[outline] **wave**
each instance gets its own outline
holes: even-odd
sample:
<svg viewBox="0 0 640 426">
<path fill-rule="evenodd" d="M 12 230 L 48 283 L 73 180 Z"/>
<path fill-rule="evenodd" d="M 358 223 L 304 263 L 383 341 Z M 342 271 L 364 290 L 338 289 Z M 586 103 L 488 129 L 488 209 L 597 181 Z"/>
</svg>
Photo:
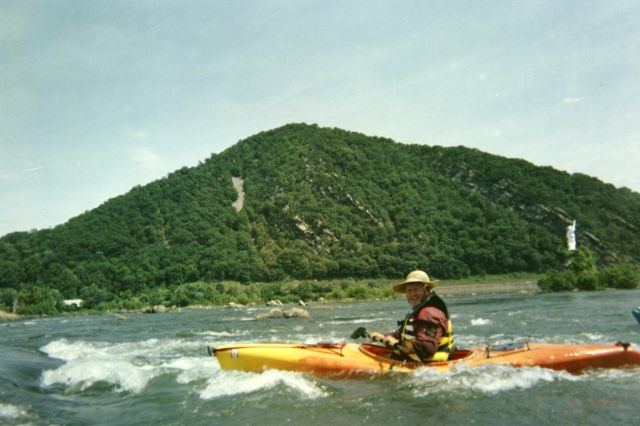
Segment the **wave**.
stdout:
<svg viewBox="0 0 640 426">
<path fill-rule="evenodd" d="M 257 374 L 225 371 L 220 369 L 217 363 L 208 356 L 198 356 L 187 353 L 192 350 L 197 353 L 203 353 L 203 343 L 199 341 L 189 341 L 178 339 L 150 339 L 143 341 L 118 343 L 78 341 L 59 339 L 39 348 L 50 357 L 64 361 L 58 368 L 42 371 L 40 382 L 43 387 L 63 385 L 68 393 L 84 392 L 90 389 L 106 389 L 111 391 L 137 393 L 142 392 L 153 379 L 162 375 L 175 375 L 175 381 L 179 384 L 191 384 L 203 399 L 208 399 L 269 389 L 282 386 L 303 398 L 312 399 L 325 396 L 326 392 L 309 378 L 298 373 L 274 371 Z"/>
<path fill-rule="evenodd" d="M 227 371 L 218 369 L 214 377 L 210 379 L 205 389 L 200 392 L 200 397 L 205 400 L 223 397 L 250 393 L 272 389 L 281 386 L 301 397 L 305 399 L 315 399 L 325 397 L 329 394 L 321 387 L 302 374 L 298 373 L 272 370 L 268 370 L 261 374 Z"/>
<path fill-rule="evenodd" d="M 471 325 L 477 326 L 480 325 L 487 325 L 492 323 L 492 321 L 488 319 L 478 318 L 471 320 Z"/>
<path fill-rule="evenodd" d="M 240 331 L 235 331 L 231 332 L 225 331 L 209 331 L 195 332 L 192 334 L 196 335 L 216 337 L 224 337 L 241 336 L 245 336 L 250 334 L 249 330 L 244 330 Z"/>
<path fill-rule="evenodd" d="M 566 372 L 550 370 L 537 367 L 514 367 L 499 365 L 490 365 L 483 367 L 471 368 L 462 366 L 445 372 L 435 371 L 431 369 L 421 369 L 412 374 L 411 381 L 414 395 L 422 397 L 435 394 L 466 395 L 476 392 L 492 395 L 517 389 L 529 389 L 540 383 L 545 383 L 557 381 L 574 381 L 585 380 L 581 377 Z"/>
<path fill-rule="evenodd" d="M 329 320 L 324 322 L 324 324 L 331 325 L 353 324 L 362 324 L 378 322 L 380 320 L 376 318 L 377 319 L 361 319 L 339 320 Z"/>
<path fill-rule="evenodd" d="M 172 359 L 184 356 L 184 351 L 195 351 L 202 352 L 202 342 L 174 339 L 163 340 L 155 339 L 150 339 L 143 341 L 118 343 L 77 341 L 72 343 L 66 339 L 60 339 L 43 346 L 40 350 L 52 358 L 59 359 L 66 362 L 57 368 L 43 371 L 41 378 L 41 385 L 45 387 L 60 384 L 66 386 L 72 391 L 83 391 L 99 383 L 111 384 L 116 390 L 137 393 L 143 390 L 151 379 L 168 372 L 163 366 L 168 358 Z"/>
<path fill-rule="evenodd" d="M 176 382 L 182 384 L 187 384 L 203 380 L 208 380 L 214 377 L 213 374 L 216 368 L 219 369 L 215 364 L 210 357 L 181 357 L 169 361 L 163 364 L 162 367 L 165 371 L 177 372 Z"/>
<path fill-rule="evenodd" d="M 65 339 L 61 339 L 48 344 L 40 349 L 51 357 L 66 361 L 62 366 L 52 370 L 45 370 L 41 375 L 41 386 L 51 386 L 57 384 L 62 384 L 73 390 L 83 391 L 97 383 L 106 383 L 114 385 L 117 389 L 136 393 L 141 391 L 151 379 L 159 373 L 151 365 L 140 358 L 150 353 L 150 347 L 157 347 L 158 341 L 154 339 L 137 343 L 122 343 L 113 345 L 103 342 L 70 342 Z"/>
<path fill-rule="evenodd" d="M 28 417 L 29 415 L 28 411 L 25 408 L 11 404 L 5 403 L 0 403 L 0 420 L 4 419 L 7 420 L 15 420 L 19 418 Z"/>
<path fill-rule="evenodd" d="M 266 371 L 260 374 L 221 370 L 217 363 L 213 362 L 210 357 L 181 357 L 162 364 L 164 370 L 177 372 L 176 382 L 180 384 L 193 384 L 201 398 L 206 400 L 269 390 L 281 386 L 304 399 L 315 399 L 328 395 L 321 387 L 314 383 L 312 378 L 299 373 L 271 370 Z M 203 389 L 197 384 L 202 381 L 206 383 Z"/>
<path fill-rule="evenodd" d="M 122 390 L 138 393 L 145 388 L 148 382 L 159 374 L 150 366 L 137 366 L 130 362 L 119 360 L 103 360 L 87 359 L 66 364 L 54 370 L 44 371 L 41 378 L 42 386 L 51 386 L 55 384 L 64 384 L 72 390 L 83 391 L 99 382 L 111 384 Z"/>
</svg>

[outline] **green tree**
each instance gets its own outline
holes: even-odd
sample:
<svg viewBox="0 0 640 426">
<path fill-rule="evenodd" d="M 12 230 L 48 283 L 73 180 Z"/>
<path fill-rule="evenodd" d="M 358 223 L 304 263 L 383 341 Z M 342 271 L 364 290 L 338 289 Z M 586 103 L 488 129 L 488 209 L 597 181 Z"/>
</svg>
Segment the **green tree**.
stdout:
<svg viewBox="0 0 640 426">
<path fill-rule="evenodd" d="M 600 287 L 606 287 L 624 289 L 632 289 L 640 287 L 640 270 L 637 265 L 623 264 L 616 265 L 613 265 L 602 270 L 599 274 Z"/>
<path fill-rule="evenodd" d="M 583 272 L 576 275 L 576 288 L 580 290 L 585 290 L 590 291 L 597 290 L 601 289 L 601 284 L 599 280 L 597 272 Z"/>
<path fill-rule="evenodd" d="M 79 292 L 80 297 L 83 301 L 83 307 L 90 308 L 95 308 L 107 303 L 114 301 L 116 298 L 114 295 L 105 289 L 101 288 L 94 284 L 90 284 L 92 285 L 81 288 Z"/>
<path fill-rule="evenodd" d="M 553 271 L 546 274 L 539 280 L 538 285 L 543 291 L 557 292 L 574 290 L 576 287 L 577 275 L 570 271 L 561 272 L 557 271 Z"/>
<path fill-rule="evenodd" d="M 596 258 L 593 252 L 589 248 L 585 246 L 580 246 L 577 250 L 569 252 L 569 260 L 568 269 L 576 273 L 593 273 L 597 272 L 596 262 Z"/>
<path fill-rule="evenodd" d="M 60 313 L 58 309 L 62 301 L 62 294 L 57 290 L 39 286 L 30 286 L 19 291 L 18 296 L 18 300 L 19 302 L 17 310 L 19 314 L 31 315 L 52 314 Z"/>
<path fill-rule="evenodd" d="M 0 309 L 5 311 L 12 312 L 15 306 L 19 300 L 18 291 L 13 288 L 0 288 Z"/>
</svg>

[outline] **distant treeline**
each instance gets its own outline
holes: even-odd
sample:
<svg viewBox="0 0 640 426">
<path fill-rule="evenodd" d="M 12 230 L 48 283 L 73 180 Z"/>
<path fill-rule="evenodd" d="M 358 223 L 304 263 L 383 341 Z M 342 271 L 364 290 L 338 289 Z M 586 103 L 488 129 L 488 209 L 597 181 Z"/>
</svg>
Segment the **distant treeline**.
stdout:
<svg viewBox="0 0 640 426">
<path fill-rule="evenodd" d="M 51 315 L 67 312 L 144 310 L 157 305 L 168 307 L 184 307 L 197 305 L 210 306 L 224 306 L 231 303 L 260 305 L 272 300 L 278 300 L 284 303 L 312 302 L 324 299 L 330 301 L 390 299 L 399 297 L 392 290 L 393 280 L 381 279 L 361 280 L 346 279 L 342 280 L 320 280 L 242 284 L 238 282 L 198 282 L 182 284 L 171 288 L 157 287 L 134 294 L 130 291 L 115 294 L 94 286 L 84 287 L 80 295 L 82 302 L 80 307 L 64 304 L 62 294 L 56 289 L 32 286 L 17 290 L 10 288 L 0 290 L 0 310 L 26 315 Z M 587 291 L 610 289 L 632 289 L 640 287 L 640 271 L 636 265 L 622 264 L 608 266 L 598 272 L 587 264 L 578 262 L 563 271 L 552 271 L 542 276 L 538 283 L 541 290 L 551 292 L 580 290 Z M 509 274 L 504 276 L 468 278 L 465 282 L 510 282 L 520 274 Z"/>
<path fill-rule="evenodd" d="M 46 287 L 32 286 L 20 290 L 10 289 L 0 289 L 0 310 L 26 315 L 57 314 L 65 312 L 120 310 L 141 310 L 157 305 L 163 305 L 167 307 L 183 307 L 196 305 L 213 306 L 223 306 L 232 302 L 240 304 L 263 304 L 271 300 L 278 300 L 284 303 L 292 303 L 317 301 L 323 299 L 330 301 L 385 299 L 394 298 L 389 280 L 337 280 L 317 281 L 306 281 L 258 283 L 244 284 L 236 282 L 196 282 L 179 285 L 172 288 L 160 287 L 145 290 L 135 295 L 131 291 L 115 294 L 94 286 L 84 287 L 80 295 L 82 302 L 80 307 L 64 304 L 62 294 L 56 289 Z"/>
</svg>

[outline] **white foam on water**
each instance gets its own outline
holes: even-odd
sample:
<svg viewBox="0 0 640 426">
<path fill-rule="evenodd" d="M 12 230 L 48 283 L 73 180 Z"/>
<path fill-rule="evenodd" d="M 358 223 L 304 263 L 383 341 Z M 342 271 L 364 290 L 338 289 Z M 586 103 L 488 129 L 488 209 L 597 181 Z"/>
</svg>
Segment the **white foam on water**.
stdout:
<svg viewBox="0 0 640 426">
<path fill-rule="evenodd" d="M 235 332 L 237 331 L 232 332 L 224 331 L 205 331 L 193 333 L 196 335 L 208 336 L 215 337 L 223 337 L 240 336 L 244 336 L 249 334 L 249 330 L 244 330 Z"/>
<path fill-rule="evenodd" d="M 205 386 L 200 392 L 203 399 L 268 390 L 281 386 L 302 398 L 318 398 L 326 395 L 325 391 L 307 378 L 297 373 L 270 371 L 260 374 L 222 371 L 211 357 L 205 355 L 199 356 L 185 355 L 185 350 L 196 349 L 198 353 L 202 353 L 202 342 L 197 341 L 149 339 L 145 341 L 116 343 L 102 342 L 72 341 L 60 339 L 43 346 L 40 350 L 52 357 L 64 361 L 62 365 L 54 369 L 46 370 L 41 374 L 41 386 L 50 386 L 60 384 L 74 391 L 84 391 L 98 383 L 105 383 L 113 385 L 116 391 L 139 393 L 156 377 L 166 374 L 176 374 L 176 383 L 187 384 L 193 383 L 196 388 Z"/>
<path fill-rule="evenodd" d="M 535 341 L 548 343 L 569 344 L 611 344 L 616 341 L 610 336 L 585 332 L 584 332 L 568 335 L 539 336 L 535 338 Z"/>
<path fill-rule="evenodd" d="M 490 340 L 496 340 L 501 339 L 505 337 L 505 334 L 503 333 L 497 333 L 490 336 L 489 337 Z"/>
<path fill-rule="evenodd" d="M 459 334 L 455 335 L 455 342 L 458 348 L 475 347 L 481 347 L 510 344 L 513 343 L 520 343 L 529 341 L 533 341 L 529 336 L 506 335 L 499 333 L 488 336 L 471 334 Z M 538 339 L 534 340 L 538 341 Z"/>
<path fill-rule="evenodd" d="M 592 333 L 584 332 L 579 334 L 581 335 L 579 336 L 583 336 L 587 339 L 592 342 L 606 342 L 611 339 L 611 337 Z"/>
<path fill-rule="evenodd" d="M 315 399 L 327 396 L 327 392 L 300 373 L 272 370 L 268 370 L 260 374 L 220 370 L 220 368 L 209 382 L 206 388 L 200 392 L 200 397 L 205 400 L 223 397 L 270 390 L 281 385 L 305 399 Z"/>
<path fill-rule="evenodd" d="M 372 323 L 378 321 L 378 319 L 355 319 L 351 320 L 330 320 L 325 322 L 325 324 L 335 325 L 350 324 L 361 324 Z"/>
<path fill-rule="evenodd" d="M 486 325 L 491 324 L 491 321 L 487 319 L 479 318 L 475 319 L 472 319 L 471 321 L 471 325 L 478 326 L 482 325 Z"/>
<path fill-rule="evenodd" d="M 92 359 L 85 359 L 65 364 L 57 369 L 44 371 L 41 378 L 42 385 L 49 386 L 56 384 L 63 384 L 72 388 L 79 387 L 81 392 L 94 384 L 100 382 L 110 383 L 122 390 L 137 393 L 144 389 L 148 382 L 159 373 L 151 366 L 136 366 L 130 362 L 118 360 Z"/>
<path fill-rule="evenodd" d="M 216 369 L 220 369 L 211 357 L 182 357 L 169 361 L 161 366 L 166 370 L 173 371 L 177 371 L 178 375 L 176 381 L 181 384 L 186 384 L 205 379 L 211 379 L 215 377 Z"/>
<path fill-rule="evenodd" d="M 492 395 L 519 389 L 529 389 L 540 383 L 545 383 L 557 381 L 578 381 L 584 378 L 569 373 L 536 367 L 514 367 L 499 365 L 488 365 L 490 366 L 472 368 L 463 366 L 444 372 L 426 368 L 418 370 L 412 374 L 411 381 L 414 389 L 413 391 L 416 396 L 420 396 L 443 392 L 455 394 L 474 392 L 479 392 Z"/>
<path fill-rule="evenodd" d="M 59 339 L 44 346 L 40 349 L 51 357 L 65 361 L 63 365 L 55 369 L 44 371 L 41 376 L 41 386 L 60 384 L 83 391 L 95 384 L 101 382 L 112 384 L 119 390 L 137 393 L 143 390 L 151 379 L 167 372 L 162 366 L 166 361 L 167 357 L 180 357 L 185 350 L 199 350 L 202 346 L 202 342 L 179 340 L 166 340 L 150 339 L 143 341 L 116 343 L 76 341 L 72 342 L 65 339 Z"/>
<path fill-rule="evenodd" d="M 46 353 L 51 357 L 67 361 L 90 357 L 94 359 L 98 358 L 119 359 L 124 357 L 129 358 L 141 357 L 150 358 L 163 356 L 164 354 L 181 353 L 188 349 L 198 349 L 202 347 L 202 342 L 178 339 L 159 340 L 154 338 L 142 341 L 124 342 L 115 344 L 110 342 L 94 342 L 78 341 L 72 342 L 65 339 L 55 340 L 39 349 Z"/>
<path fill-rule="evenodd" d="M 601 380 L 605 382 L 615 382 L 619 383 L 624 382 L 628 382 L 635 385 L 640 381 L 640 367 L 635 367 L 631 368 L 606 369 L 588 370 L 583 375 L 592 379 Z"/>
<path fill-rule="evenodd" d="M 78 358 L 89 356 L 95 353 L 99 352 L 94 343 L 81 342 L 68 342 L 65 338 L 51 342 L 39 349 L 46 353 L 51 357 L 67 361 L 71 361 Z"/>
<path fill-rule="evenodd" d="M 28 416 L 27 410 L 19 406 L 14 405 L 5 403 L 0 403 L 0 419 L 14 420 L 19 418 Z"/>
</svg>

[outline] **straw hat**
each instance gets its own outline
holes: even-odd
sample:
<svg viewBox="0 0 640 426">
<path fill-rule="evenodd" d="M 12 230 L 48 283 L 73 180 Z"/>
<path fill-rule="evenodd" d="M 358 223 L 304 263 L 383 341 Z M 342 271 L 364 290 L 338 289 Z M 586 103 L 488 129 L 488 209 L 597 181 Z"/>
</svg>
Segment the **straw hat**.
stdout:
<svg viewBox="0 0 640 426">
<path fill-rule="evenodd" d="M 429 289 L 434 288 L 438 280 L 430 280 L 429 276 L 424 271 L 416 270 L 409 273 L 406 278 L 404 282 L 393 285 L 393 291 L 401 293 L 404 293 L 407 285 L 415 283 L 422 284 Z"/>
</svg>

